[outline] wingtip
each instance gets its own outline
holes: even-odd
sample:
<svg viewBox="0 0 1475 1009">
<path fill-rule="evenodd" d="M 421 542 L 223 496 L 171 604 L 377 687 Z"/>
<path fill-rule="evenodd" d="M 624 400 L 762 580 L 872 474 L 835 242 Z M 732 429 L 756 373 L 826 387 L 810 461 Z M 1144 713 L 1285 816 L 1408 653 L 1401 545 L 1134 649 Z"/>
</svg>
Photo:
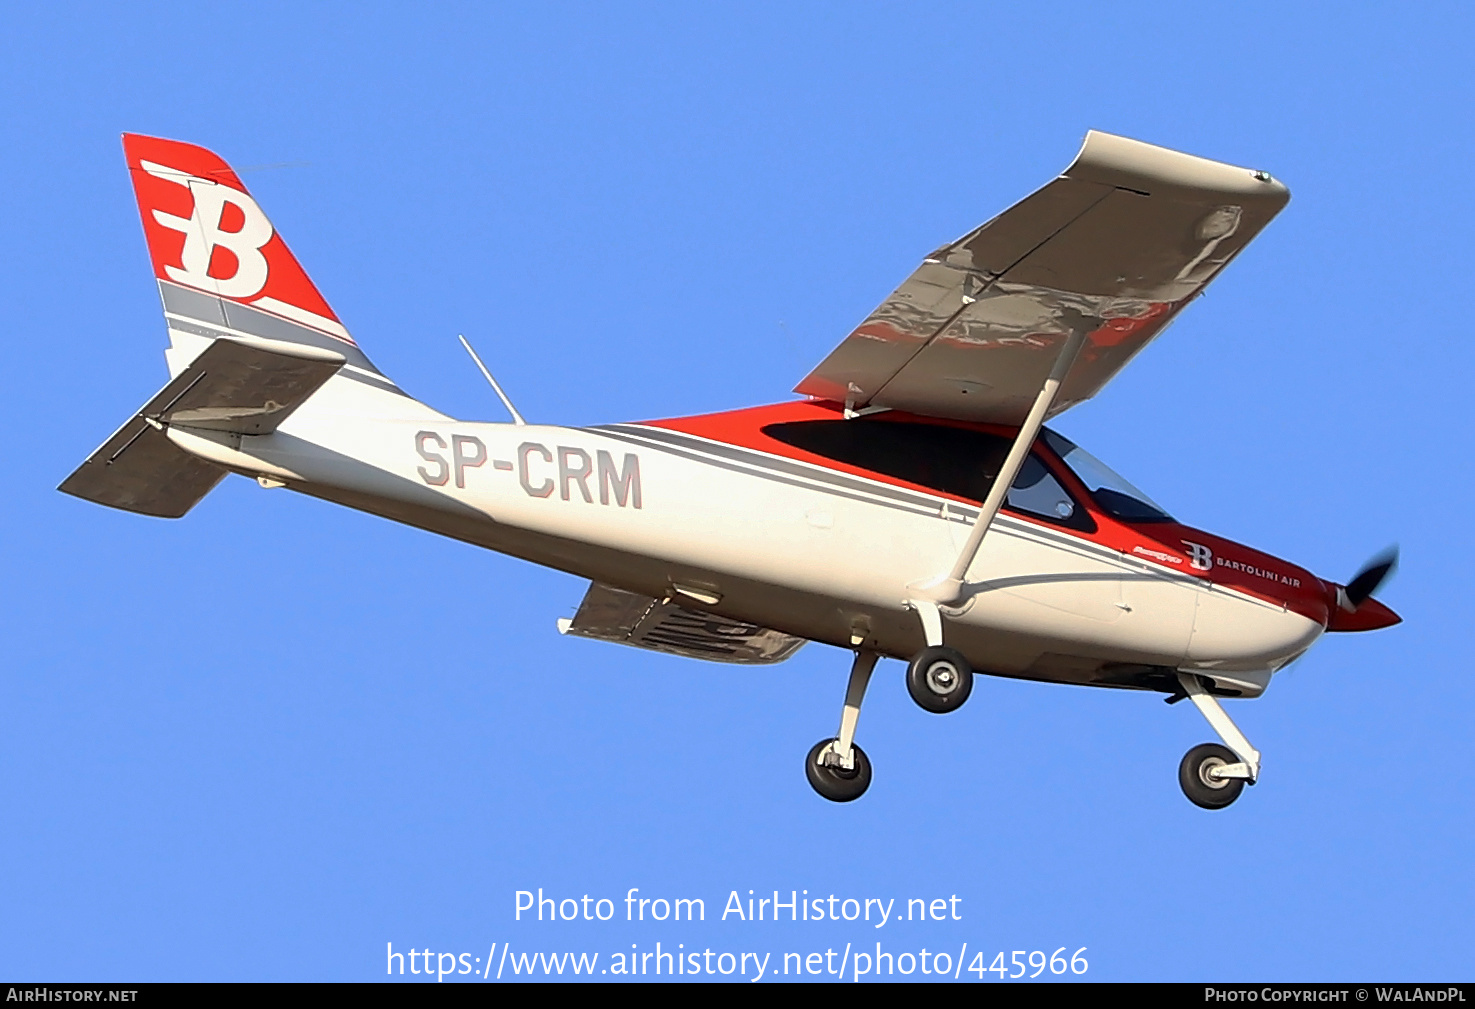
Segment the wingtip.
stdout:
<svg viewBox="0 0 1475 1009">
<path fill-rule="evenodd" d="M 1133 189 L 1147 185 L 1172 189 L 1219 192 L 1229 197 L 1285 204 L 1289 198 L 1289 188 L 1267 171 L 1234 165 L 1119 135 L 1092 129 L 1087 132 L 1080 151 L 1064 174 L 1070 177 Z"/>
</svg>

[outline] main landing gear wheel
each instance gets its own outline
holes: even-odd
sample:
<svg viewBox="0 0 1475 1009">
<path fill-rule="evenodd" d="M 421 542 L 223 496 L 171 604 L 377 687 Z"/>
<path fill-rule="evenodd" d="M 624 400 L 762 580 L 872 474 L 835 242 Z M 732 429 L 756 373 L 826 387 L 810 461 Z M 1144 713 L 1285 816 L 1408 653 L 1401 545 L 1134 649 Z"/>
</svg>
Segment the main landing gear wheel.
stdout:
<svg viewBox="0 0 1475 1009">
<path fill-rule="evenodd" d="M 966 701 L 971 691 L 973 675 L 971 668 L 962 655 L 954 649 L 943 646 L 930 646 L 919 652 L 909 665 L 906 680 L 908 692 L 916 703 L 929 712 L 944 713 L 956 710 Z"/>
<path fill-rule="evenodd" d="M 1220 778 L 1214 773 L 1219 769 L 1239 762 L 1239 758 L 1227 748 L 1218 744 L 1201 744 L 1188 751 L 1180 764 L 1179 773 L 1180 784 L 1187 798 L 1197 806 L 1207 809 L 1219 809 L 1231 805 L 1243 791 L 1245 780 L 1241 778 Z"/>
<path fill-rule="evenodd" d="M 854 768 L 849 770 L 820 762 L 836 740 L 828 739 L 819 742 L 810 750 L 806 760 L 805 768 L 808 781 L 819 795 L 834 802 L 847 802 L 857 799 L 868 789 L 872 775 L 871 765 L 864 751 L 857 745 L 852 744 Z"/>
</svg>

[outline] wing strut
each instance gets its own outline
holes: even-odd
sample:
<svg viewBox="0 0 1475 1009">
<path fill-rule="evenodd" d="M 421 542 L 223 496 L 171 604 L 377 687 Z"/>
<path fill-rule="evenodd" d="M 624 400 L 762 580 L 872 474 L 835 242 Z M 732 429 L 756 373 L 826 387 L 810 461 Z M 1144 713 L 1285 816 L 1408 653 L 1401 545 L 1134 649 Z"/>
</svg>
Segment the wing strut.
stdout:
<svg viewBox="0 0 1475 1009">
<path fill-rule="evenodd" d="M 932 581 L 912 586 L 913 598 L 910 605 L 920 613 L 931 637 L 932 612 L 936 605 L 953 605 L 962 602 L 964 578 L 1033 445 L 1062 384 L 1079 354 L 1089 332 L 1099 321 L 1081 317 L 1073 327 L 1018 433 L 958 557 L 948 573 Z"/>
</svg>

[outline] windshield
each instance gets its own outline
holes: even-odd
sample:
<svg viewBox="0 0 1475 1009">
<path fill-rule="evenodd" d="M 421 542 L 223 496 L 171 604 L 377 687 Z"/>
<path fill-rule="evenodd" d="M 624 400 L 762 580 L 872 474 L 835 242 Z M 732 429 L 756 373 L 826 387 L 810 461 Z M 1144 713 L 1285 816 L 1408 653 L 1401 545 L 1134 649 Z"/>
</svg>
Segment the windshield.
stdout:
<svg viewBox="0 0 1475 1009">
<path fill-rule="evenodd" d="M 1099 506 L 1113 517 L 1133 522 L 1171 521 L 1171 517 L 1145 494 L 1097 459 L 1061 435 L 1047 429 L 1042 433 L 1046 442 L 1085 485 Z"/>
</svg>

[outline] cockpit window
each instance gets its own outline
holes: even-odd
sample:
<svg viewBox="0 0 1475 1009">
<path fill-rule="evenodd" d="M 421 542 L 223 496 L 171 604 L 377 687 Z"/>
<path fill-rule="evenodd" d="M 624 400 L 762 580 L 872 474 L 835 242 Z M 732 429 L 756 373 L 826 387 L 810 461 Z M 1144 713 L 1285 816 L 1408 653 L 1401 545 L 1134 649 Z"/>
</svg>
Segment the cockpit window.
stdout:
<svg viewBox="0 0 1475 1009">
<path fill-rule="evenodd" d="M 809 420 L 770 424 L 761 429 L 765 435 L 813 454 L 975 501 L 982 501 L 988 494 L 1011 444 L 1006 437 L 956 427 L 894 422 L 878 418 L 863 417 L 847 420 Z"/>
<path fill-rule="evenodd" d="M 808 452 L 976 502 L 983 502 L 992 487 L 1011 444 L 1008 437 L 952 426 L 887 421 L 879 418 L 858 418 L 850 420 L 810 420 L 769 424 L 762 429 L 767 436 Z M 1005 507 L 1075 529 L 1092 532 L 1096 526 L 1088 511 L 1076 502 L 1037 455 L 1031 454 L 1022 466 L 1005 501 Z"/>
<path fill-rule="evenodd" d="M 1093 456 L 1059 434 L 1047 429 L 1043 431 L 1043 438 L 1085 485 L 1101 509 L 1114 517 L 1131 522 L 1151 522 L 1172 521 L 1171 516 L 1146 495 Z"/>
</svg>

